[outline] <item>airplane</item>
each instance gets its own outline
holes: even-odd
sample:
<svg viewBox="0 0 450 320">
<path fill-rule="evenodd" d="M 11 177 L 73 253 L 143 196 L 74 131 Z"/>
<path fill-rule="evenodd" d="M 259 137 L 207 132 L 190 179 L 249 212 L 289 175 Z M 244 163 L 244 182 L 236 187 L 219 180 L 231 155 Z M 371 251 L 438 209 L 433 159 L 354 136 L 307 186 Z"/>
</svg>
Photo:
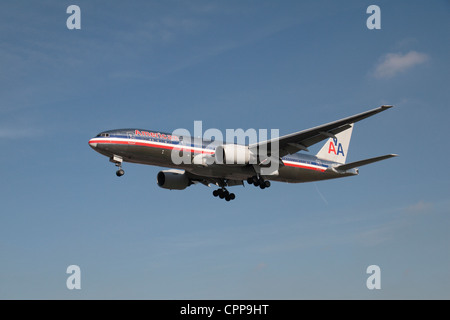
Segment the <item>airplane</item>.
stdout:
<svg viewBox="0 0 450 320">
<path fill-rule="evenodd" d="M 173 190 L 182 190 L 194 184 L 214 185 L 219 188 L 213 191 L 213 196 L 229 201 L 235 199 L 235 194 L 228 191 L 227 187 L 244 185 L 244 181 L 262 189 L 270 187 L 272 181 L 291 183 L 309 182 L 358 175 L 360 166 L 398 156 L 395 153 L 348 163 L 346 159 L 354 123 L 391 108 L 388 104 L 374 109 L 305 130 L 251 144 L 226 143 L 221 141 L 201 140 L 185 136 L 156 131 L 132 128 L 103 131 L 89 140 L 89 146 L 106 157 L 117 166 L 116 176 L 124 176 L 123 162 L 143 164 L 170 168 L 172 169 L 159 171 L 156 178 L 158 187 Z M 328 140 L 315 156 L 301 152 L 309 152 L 309 147 L 324 140 Z M 183 154 L 188 161 L 174 162 L 174 151 L 176 155 Z"/>
</svg>

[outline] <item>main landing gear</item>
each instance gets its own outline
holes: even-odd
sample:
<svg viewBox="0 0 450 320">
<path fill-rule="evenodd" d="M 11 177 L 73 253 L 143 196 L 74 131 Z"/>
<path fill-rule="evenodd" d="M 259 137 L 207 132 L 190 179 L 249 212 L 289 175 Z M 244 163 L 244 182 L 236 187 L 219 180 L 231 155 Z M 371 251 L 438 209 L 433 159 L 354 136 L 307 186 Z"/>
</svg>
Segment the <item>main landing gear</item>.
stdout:
<svg viewBox="0 0 450 320">
<path fill-rule="evenodd" d="M 247 180 L 248 184 L 252 184 L 256 187 L 258 187 L 258 186 L 262 189 L 269 188 L 271 184 L 270 181 L 266 180 L 265 181 L 262 177 L 252 176 L 254 177 L 249 177 Z"/>
<path fill-rule="evenodd" d="M 214 197 L 218 197 L 227 201 L 234 200 L 235 198 L 235 194 L 230 192 L 224 188 L 222 188 L 213 191 L 213 195 Z"/>
<path fill-rule="evenodd" d="M 116 163 L 115 164 L 117 168 L 118 166 L 118 170 L 116 171 L 116 175 L 119 177 L 123 176 L 125 172 L 124 171 L 122 168 L 122 164 L 123 160 L 122 157 L 114 155 L 110 158 L 110 162 Z"/>
</svg>

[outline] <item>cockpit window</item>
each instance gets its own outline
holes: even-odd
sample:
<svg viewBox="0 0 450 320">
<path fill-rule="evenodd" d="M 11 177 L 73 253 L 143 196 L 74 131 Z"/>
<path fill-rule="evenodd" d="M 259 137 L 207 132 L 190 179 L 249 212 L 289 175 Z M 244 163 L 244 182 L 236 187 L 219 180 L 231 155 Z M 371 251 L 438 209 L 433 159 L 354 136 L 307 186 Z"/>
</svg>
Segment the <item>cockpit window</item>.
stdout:
<svg viewBox="0 0 450 320">
<path fill-rule="evenodd" d="M 99 137 L 109 137 L 110 136 L 109 133 L 102 133 L 97 136 Z"/>
</svg>

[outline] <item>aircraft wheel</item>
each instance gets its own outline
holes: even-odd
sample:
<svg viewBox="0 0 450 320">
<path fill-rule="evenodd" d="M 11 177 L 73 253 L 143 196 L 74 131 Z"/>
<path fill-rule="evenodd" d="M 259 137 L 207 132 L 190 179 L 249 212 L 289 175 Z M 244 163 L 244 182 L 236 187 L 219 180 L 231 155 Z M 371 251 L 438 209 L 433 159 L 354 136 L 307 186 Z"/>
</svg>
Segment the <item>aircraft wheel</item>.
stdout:
<svg viewBox="0 0 450 320">
<path fill-rule="evenodd" d="M 266 188 L 269 188 L 271 185 L 270 181 L 265 181 L 264 183 Z"/>
<path fill-rule="evenodd" d="M 230 196 L 228 194 L 225 198 L 225 199 L 227 202 L 231 200 Z"/>
<path fill-rule="evenodd" d="M 266 187 L 264 183 L 259 185 L 261 189 L 265 189 Z"/>
<path fill-rule="evenodd" d="M 116 175 L 119 177 L 124 175 L 124 170 L 122 169 L 120 169 L 116 171 Z"/>
<path fill-rule="evenodd" d="M 232 192 L 229 196 L 231 200 L 234 200 L 235 198 L 235 194 L 233 193 Z"/>
<path fill-rule="evenodd" d="M 253 177 L 250 177 L 248 178 L 247 179 L 248 184 L 253 184 Z"/>
<path fill-rule="evenodd" d="M 225 194 L 223 190 L 219 189 L 218 192 L 219 198 L 223 199 L 224 197 L 225 199 Z"/>
<path fill-rule="evenodd" d="M 214 190 L 213 192 L 213 196 L 215 197 L 219 196 L 219 191 L 218 190 Z"/>
</svg>

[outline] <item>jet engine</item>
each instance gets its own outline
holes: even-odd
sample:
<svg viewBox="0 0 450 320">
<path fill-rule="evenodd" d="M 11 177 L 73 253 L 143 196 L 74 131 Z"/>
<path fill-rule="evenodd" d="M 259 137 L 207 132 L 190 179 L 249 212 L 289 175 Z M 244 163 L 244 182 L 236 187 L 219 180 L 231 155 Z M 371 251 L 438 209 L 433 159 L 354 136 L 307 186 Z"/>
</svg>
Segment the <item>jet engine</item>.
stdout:
<svg viewBox="0 0 450 320">
<path fill-rule="evenodd" d="M 247 164 L 255 162 L 256 156 L 251 152 L 247 146 L 231 144 L 226 144 L 228 145 L 223 145 L 216 147 L 215 152 L 215 163 L 220 164 L 235 164 L 242 165 Z"/>
<path fill-rule="evenodd" d="M 184 171 L 176 170 L 162 170 L 157 175 L 157 183 L 159 187 L 172 190 L 182 190 L 189 186 L 191 183 L 190 179 L 187 176 Z"/>
</svg>

